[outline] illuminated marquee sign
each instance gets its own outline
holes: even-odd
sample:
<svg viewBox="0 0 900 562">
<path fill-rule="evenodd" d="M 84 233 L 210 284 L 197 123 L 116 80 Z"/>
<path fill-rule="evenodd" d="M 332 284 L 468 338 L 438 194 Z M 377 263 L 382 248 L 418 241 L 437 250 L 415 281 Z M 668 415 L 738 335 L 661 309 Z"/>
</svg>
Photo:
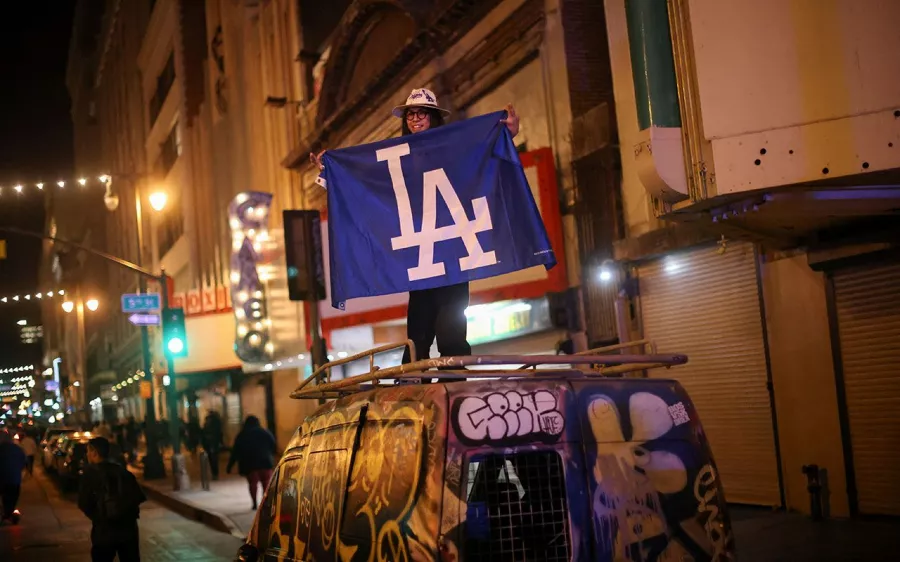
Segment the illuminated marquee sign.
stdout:
<svg viewBox="0 0 900 562">
<path fill-rule="evenodd" d="M 258 192 L 239 193 L 229 206 L 229 223 L 232 235 L 232 251 L 230 263 L 231 294 L 236 324 L 235 354 L 245 363 L 258 363 L 270 360 L 273 356 L 274 348 L 270 335 L 271 322 L 267 310 L 267 298 L 265 282 L 271 273 L 266 254 L 270 239 L 267 226 L 273 194 Z"/>
</svg>

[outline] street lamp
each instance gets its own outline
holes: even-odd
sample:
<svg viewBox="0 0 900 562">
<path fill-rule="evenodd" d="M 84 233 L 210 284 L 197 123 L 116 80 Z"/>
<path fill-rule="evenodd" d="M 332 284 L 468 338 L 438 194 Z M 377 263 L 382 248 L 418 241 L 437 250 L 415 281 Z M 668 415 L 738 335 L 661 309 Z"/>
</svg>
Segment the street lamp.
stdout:
<svg viewBox="0 0 900 562">
<path fill-rule="evenodd" d="M 68 301 L 63 302 L 62 305 L 62 309 L 67 313 L 71 313 L 74 309 L 74 303 L 71 301 L 66 300 Z"/>
<path fill-rule="evenodd" d="M 162 191 L 157 191 L 150 194 L 148 198 L 150 204 L 154 211 L 158 212 L 162 211 L 165 207 L 168 201 L 168 197 L 166 193 Z"/>
<path fill-rule="evenodd" d="M 90 299 L 85 302 L 88 309 L 93 312 L 97 310 L 99 307 L 99 301 L 96 299 Z"/>
</svg>

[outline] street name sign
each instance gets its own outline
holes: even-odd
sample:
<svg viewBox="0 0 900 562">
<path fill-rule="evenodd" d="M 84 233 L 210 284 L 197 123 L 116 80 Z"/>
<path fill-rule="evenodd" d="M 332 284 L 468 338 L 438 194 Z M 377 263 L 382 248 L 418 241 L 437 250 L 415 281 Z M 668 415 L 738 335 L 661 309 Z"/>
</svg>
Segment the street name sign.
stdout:
<svg viewBox="0 0 900 562">
<path fill-rule="evenodd" d="M 156 326 L 160 325 L 160 314 L 135 313 L 128 317 L 129 322 L 136 326 Z"/>
<path fill-rule="evenodd" d="M 122 306 L 122 311 L 126 313 L 159 311 L 161 308 L 161 301 L 159 293 L 139 293 L 135 294 L 123 294 L 121 298 Z"/>
</svg>

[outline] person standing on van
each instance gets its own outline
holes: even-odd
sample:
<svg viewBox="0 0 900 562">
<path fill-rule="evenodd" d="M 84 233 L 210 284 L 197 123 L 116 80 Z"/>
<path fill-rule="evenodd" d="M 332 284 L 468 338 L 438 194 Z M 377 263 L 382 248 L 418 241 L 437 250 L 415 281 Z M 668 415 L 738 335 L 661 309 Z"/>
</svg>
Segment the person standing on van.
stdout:
<svg viewBox="0 0 900 562">
<path fill-rule="evenodd" d="M 467 321 L 465 310 L 469 305 L 469 282 L 441 287 L 409 291 L 407 326 L 407 338 L 415 343 L 417 357 L 411 357 L 410 348 L 405 348 L 402 364 L 429 358 L 432 344 L 436 338 L 440 356 L 467 356 L 471 354 L 471 347 L 467 340 Z M 450 111 L 439 106 L 435 93 L 425 87 L 412 90 L 405 103 L 394 108 L 391 115 L 401 119 L 401 132 L 403 136 L 419 133 L 442 126 Z M 514 138 L 519 132 L 519 119 L 511 103 L 507 108 L 508 115 L 504 122 Z M 318 166 L 320 172 L 325 169 L 321 160 L 324 150 L 317 154 L 310 154 L 311 161 Z"/>
<path fill-rule="evenodd" d="M 87 451 L 88 466 L 81 477 L 77 507 L 92 521 L 91 539 L 92 545 L 91 554 L 93 562 L 113 562 L 118 555 L 119 562 L 140 562 L 140 554 L 138 520 L 140 512 L 140 505 L 146 498 L 135 477 L 125 467 L 110 460 L 110 442 L 104 437 L 95 437 L 88 442 Z"/>
<path fill-rule="evenodd" d="M 261 486 L 263 495 L 272 475 L 275 464 L 276 444 L 275 439 L 271 432 L 261 426 L 259 419 L 255 416 L 251 415 L 246 418 L 243 428 L 235 438 L 226 472 L 230 473 L 237 463 L 239 474 L 247 478 L 252 504 L 252 509 L 257 510 L 257 488 Z"/>
</svg>

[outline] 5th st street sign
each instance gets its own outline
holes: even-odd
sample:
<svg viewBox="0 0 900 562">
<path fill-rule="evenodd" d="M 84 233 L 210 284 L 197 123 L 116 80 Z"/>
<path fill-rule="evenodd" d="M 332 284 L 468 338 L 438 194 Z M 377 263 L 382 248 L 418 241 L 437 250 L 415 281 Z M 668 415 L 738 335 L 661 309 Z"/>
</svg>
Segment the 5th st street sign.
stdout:
<svg viewBox="0 0 900 562">
<path fill-rule="evenodd" d="M 136 326 L 156 326 L 160 325 L 160 314 L 141 314 L 135 313 L 128 317 L 129 322 Z"/>
<path fill-rule="evenodd" d="M 139 293 L 135 294 L 123 294 L 121 298 L 122 306 L 122 311 L 126 313 L 159 311 L 161 308 L 161 301 L 159 293 L 148 293 L 142 294 Z"/>
</svg>

